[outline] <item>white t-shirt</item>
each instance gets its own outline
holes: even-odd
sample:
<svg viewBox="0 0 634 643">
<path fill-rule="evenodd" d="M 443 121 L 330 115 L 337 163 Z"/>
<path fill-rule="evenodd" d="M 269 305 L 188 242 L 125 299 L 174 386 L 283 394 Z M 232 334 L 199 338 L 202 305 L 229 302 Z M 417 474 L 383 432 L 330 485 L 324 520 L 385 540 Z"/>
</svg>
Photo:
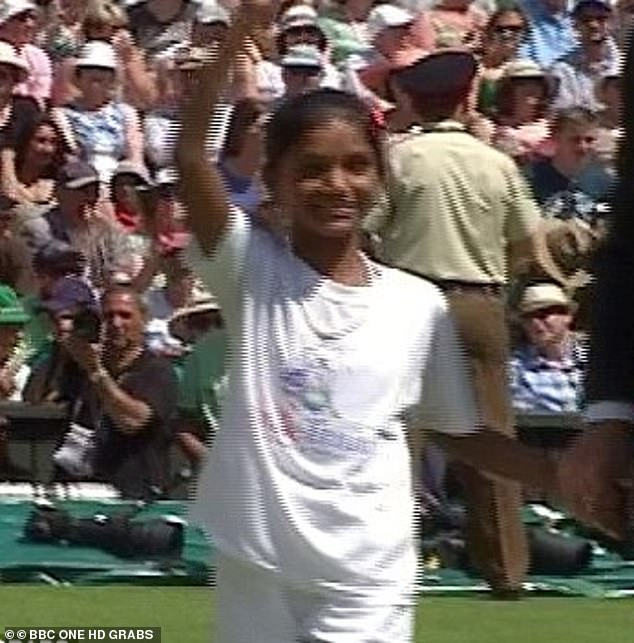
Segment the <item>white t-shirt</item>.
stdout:
<svg viewBox="0 0 634 643">
<path fill-rule="evenodd" d="M 373 276 L 370 286 L 348 287 L 323 278 L 293 253 L 287 244 L 234 209 L 225 234 L 212 258 L 204 255 L 194 241 L 186 252 L 187 261 L 220 302 L 232 346 L 229 380 L 221 427 L 201 475 L 191 517 L 208 530 L 218 551 L 283 573 L 291 582 L 310 583 L 332 588 L 353 587 L 377 596 L 412 587 L 417 563 L 414 533 L 414 501 L 404 415 L 413 416 L 441 431 L 459 434 L 475 431 L 478 423 L 472 388 L 444 298 L 433 285 L 405 273 L 367 262 Z"/>
</svg>

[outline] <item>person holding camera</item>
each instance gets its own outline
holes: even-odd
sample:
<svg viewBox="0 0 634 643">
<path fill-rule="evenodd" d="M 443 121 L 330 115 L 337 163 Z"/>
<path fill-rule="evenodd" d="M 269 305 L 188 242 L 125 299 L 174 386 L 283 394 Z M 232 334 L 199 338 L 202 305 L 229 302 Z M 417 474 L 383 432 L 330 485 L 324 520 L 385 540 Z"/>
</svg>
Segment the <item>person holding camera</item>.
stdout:
<svg viewBox="0 0 634 643">
<path fill-rule="evenodd" d="M 113 485 L 124 498 L 143 498 L 160 495 L 166 484 L 170 438 L 170 422 L 175 411 L 177 386 L 174 372 L 168 361 L 149 352 L 144 343 L 146 312 L 141 296 L 130 287 L 116 286 L 106 291 L 101 302 L 101 312 L 86 301 L 78 305 L 77 296 L 72 307 L 64 299 L 71 289 L 69 277 L 45 305 L 51 313 L 64 314 L 64 329 L 60 324 L 56 335 L 58 350 L 64 357 L 66 374 L 73 373 L 73 381 L 65 375 L 60 378 L 61 390 L 59 398 L 69 403 L 70 427 L 54 456 L 57 480 L 95 480 Z M 73 282 L 74 294 L 80 290 L 78 280 Z"/>
</svg>

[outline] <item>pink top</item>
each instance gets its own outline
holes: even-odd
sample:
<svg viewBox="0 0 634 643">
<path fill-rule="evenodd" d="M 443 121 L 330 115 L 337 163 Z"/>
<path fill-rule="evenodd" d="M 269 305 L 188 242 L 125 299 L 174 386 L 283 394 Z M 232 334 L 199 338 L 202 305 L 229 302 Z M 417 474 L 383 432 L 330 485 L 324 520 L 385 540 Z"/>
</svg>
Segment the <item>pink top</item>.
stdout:
<svg viewBox="0 0 634 643">
<path fill-rule="evenodd" d="M 539 157 L 551 155 L 550 127 L 547 118 L 535 122 L 515 127 L 502 125 L 498 125 L 494 134 L 492 142 L 493 146 L 515 158 L 524 161 L 528 161 Z"/>
<path fill-rule="evenodd" d="M 43 105 L 44 101 L 50 99 L 51 93 L 53 76 L 52 65 L 49 57 L 43 49 L 31 44 L 25 44 L 20 53 L 28 65 L 30 70 L 30 75 L 26 82 L 15 87 L 14 94 L 20 96 L 24 96 L 31 97 L 37 100 L 39 104 Z"/>
</svg>

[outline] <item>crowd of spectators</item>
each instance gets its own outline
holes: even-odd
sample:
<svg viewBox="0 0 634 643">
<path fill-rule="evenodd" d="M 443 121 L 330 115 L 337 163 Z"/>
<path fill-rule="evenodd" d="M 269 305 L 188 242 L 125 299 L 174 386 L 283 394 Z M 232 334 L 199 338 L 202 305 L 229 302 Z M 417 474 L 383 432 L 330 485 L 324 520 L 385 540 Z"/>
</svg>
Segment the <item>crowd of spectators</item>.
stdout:
<svg viewBox="0 0 634 643">
<path fill-rule="evenodd" d="M 186 219 L 179 201 L 174 149 L 183 102 L 196 87 L 196 71 L 223 46 L 231 19 L 231 3 L 220 0 L 40 0 L 0 0 L 0 395 L 4 400 L 68 404 L 72 425 L 55 454 L 57 479 L 98 478 L 114 484 L 125 494 L 139 496 L 165 484 L 165 455 L 177 444 L 195 466 L 217 424 L 226 378 L 226 343 L 220 310 L 179 258 L 188 240 Z M 441 48 L 469 48 L 481 64 L 466 120 L 472 134 L 513 158 L 521 168 L 544 217 L 568 221 L 572 235 L 591 247 L 601 237 L 621 130 L 621 48 L 632 17 L 631 2 L 602 0 L 524 0 L 519 4 L 490 0 L 404 0 L 390 4 L 368 0 L 287 0 L 281 3 L 274 29 L 256 34 L 234 56 L 232 74 L 208 135 L 209 162 L 218 164 L 234 204 L 269 224 L 284 226 L 272 220 L 260 174 L 263 161 L 263 126 L 269 113 L 287 98 L 322 86 L 352 92 L 366 100 L 389 145 L 417 125 L 408 99 L 391 80 L 392 73 Z M 509 320 L 519 332 L 509 374 L 515 407 L 522 412 L 576 412 L 583 401 L 583 325 L 576 320 L 577 296 L 590 277 L 569 249 L 562 249 L 574 267 L 559 283 L 546 283 L 528 269 L 516 277 Z M 90 353 L 91 314 L 104 322 L 99 341 L 109 349 L 103 363 Z M 3 433 L 0 460 L 8 477 L 12 467 Z M 72 459 L 89 450 L 91 466 L 85 469 Z"/>
</svg>

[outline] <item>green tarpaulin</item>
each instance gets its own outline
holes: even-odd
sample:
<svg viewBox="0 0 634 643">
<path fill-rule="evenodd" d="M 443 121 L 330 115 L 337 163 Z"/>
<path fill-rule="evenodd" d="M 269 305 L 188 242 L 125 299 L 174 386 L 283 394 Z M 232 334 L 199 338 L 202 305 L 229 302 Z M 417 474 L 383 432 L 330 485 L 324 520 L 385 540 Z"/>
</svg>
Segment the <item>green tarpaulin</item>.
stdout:
<svg viewBox="0 0 634 643">
<path fill-rule="evenodd" d="M 23 527 L 33 506 L 32 502 L 4 500 L 0 502 L 0 577 L 4 583 L 95 584 L 202 585 L 212 581 L 212 547 L 200 529 L 189 526 L 186 530 L 185 546 L 182 560 L 177 562 L 152 562 L 124 560 L 93 548 L 27 543 L 22 538 Z M 561 595 L 599 597 L 604 598 L 634 596 L 634 562 L 625 561 L 615 554 L 595 547 L 592 567 L 581 575 L 564 577 L 530 576 L 528 588 L 534 591 Z M 445 594 L 459 594 L 487 591 L 481 580 L 457 570 L 423 567 L 419 586 L 422 593 Z M 76 517 L 90 517 L 98 513 L 109 514 L 125 506 L 125 503 L 108 501 L 68 501 L 57 503 L 60 507 L 69 511 Z M 181 502 L 160 502 L 142 511 L 137 517 L 154 517 L 168 514 L 186 518 L 186 505 Z M 526 524 L 546 524 L 545 519 L 527 510 Z"/>
</svg>

